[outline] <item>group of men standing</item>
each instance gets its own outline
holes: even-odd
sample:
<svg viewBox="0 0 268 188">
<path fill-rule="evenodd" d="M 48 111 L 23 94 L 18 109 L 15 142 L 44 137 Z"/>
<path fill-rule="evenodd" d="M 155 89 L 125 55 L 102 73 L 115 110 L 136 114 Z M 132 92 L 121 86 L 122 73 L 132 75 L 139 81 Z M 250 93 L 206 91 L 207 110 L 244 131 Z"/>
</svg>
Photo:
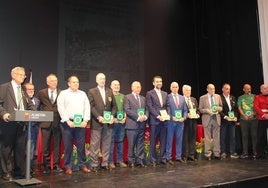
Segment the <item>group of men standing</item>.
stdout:
<svg viewBox="0 0 268 188">
<path fill-rule="evenodd" d="M 179 84 L 173 81 L 170 85 L 170 94 L 161 90 L 163 82 L 161 76 L 155 76 L 152 81 L 154 88 L 146 93 L 145 97 L 140 94 L 142 87 L 140 81 L 134 81 L 131 85 L 131 93 L 125 95 L 120 92 L 120 82 L 114 79 L 111 83 L 111 89 L 105 86 L 106 78 L 103 73 L 97 73 L 96 78 L 97 86 L 88 90 L 87 94 L 79 88 L 79 80 L 77 76 L 70 76 L 67 82 L 68 88 L 62 91 L 57 88 L 58 81 L 56 75 L 50 74 L 46 77 L 47 87 L 39 91 L 37 97 L 34 97 L 34 85 L 29 83 L 24 84 L 25 90 L 20 89 L 25 77 L 25 70 L 21 67 L 15 67 L 11 72 L 12 81 L 0 86 L 0 110 L 1 118 L 0 132 L 1 136 L 0 143 L 0 154 L 2 175 L 3 179 L 10 181 L 15 177 L 25 177 L 25 161 L 24 157 L 25 149 L 25 133 L 26 125 L 22 122 L 10 121 L 10 117 L 17 110 L 31 110 L 52 111 L 54 115 L 53 122 L 40 122 L 39 126 L 42 133 L 43 173 L 47 174 L 52 170 L 59 172 L 64 171 L 59 167 L 60 153 L 60 141 L 63 140 L 64 146 L 64 166 L 65 174 L 73 174 L 73 142 L 76 142 L 79 169 L 85 173 L 102 169 L 106 170 L 116 168 L 116 165 L 123 168 L 128 166 L 123 159 L 123 141 L 126 133 L 128 144 L 128 164 L 132 169 L 136 166 L 145 167 L 144 158 L 144 138 L 146 123 L 150 125 L 150 154 L 152 166 L 156 167 L 159 163 L 173 165 L 172 154 L 172 145 L 174 135 L 176 140 L 176 153 L 175 160 L 181 163 L 191 160 L 195 160 L 195 146 L 197 121 L 201 115 L 204 128 L 205 149 L 204 153 L 208 160 L 214 158 L 225 159 L 229 153 L 231 158 L 238 158 L 235 148 L 235 130 L 239 118 L 242 132 L 243 151 L 241 158 L 248 158 L 248 151 L 249 129 L 251 137 L 253 157 L 264 157 L 265 140 L 266 130 L 268 126 L 268 88 L 266 84 L 261 85 L 261 94 L 256 96 L 251 93 L 251 88 L 249 84 L 244 85 L 244 95 L 240 96 L 237 101 L 230 93 L 230 84 L 224 84 L 222 88 L 222 95 L 215 94 L 215 87 L 212 83 L 207 85 L 207 94 L 200 97 L 199 104 L 195 98 L 191 96 L 191 86 L 185 84 L 182 88 L 183 95 L 178 94 Z M 89 124 L 91 126 L 90 147 L 91 168 L 86 164 L 85 149 L 85 142 L 86 128 Z M 32 136 L 33 149 L 31 150 L 32 168 L 37 136 Z M 53 137 L 54 145 L 54 164 L 51 163 L 50 146 Z M 156 145 L 160 141 L 160 152 L 159 157 L 156 151 Z M 116 142 L 116 162 L 114 158 L 114 146 Z M 14 156 L 14 168 L 11 159 L 12 152 Z M 102 161 L 98 158 L 102 150 Z"/>
</svg>

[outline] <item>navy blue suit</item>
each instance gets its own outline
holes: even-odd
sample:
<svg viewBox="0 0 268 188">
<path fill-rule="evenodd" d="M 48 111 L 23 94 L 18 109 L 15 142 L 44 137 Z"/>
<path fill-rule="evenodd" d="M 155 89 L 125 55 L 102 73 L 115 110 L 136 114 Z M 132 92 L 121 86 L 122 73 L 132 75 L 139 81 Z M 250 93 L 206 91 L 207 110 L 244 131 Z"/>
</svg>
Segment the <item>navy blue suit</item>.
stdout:
<svg viewBox="0 0 268 188">
<path fill-rule="evenodd" d="M 161 106 L 158 96 L 154 88 L 153 90 L 148 91 L 146 95 L 146 105 L 149 112 L 149 116 L 150 134 L 150 151 L 152 163 L 157 161 L 157 156 L 155 147 L 158 140 L 159 138 L 160 142 L 160 160 L 165 162 L 166 158 L 166 154 L 165 156 L 166 148 L 167 127 L 167 121 L 162 122 L 156 117 L 160 116 L 160 110 L 165 109 L 167 110 L 167 93 L 163 91 L 161 91 L 161 93 L 163 105 Z"/>
<path fill-rule="evenodd" d="M 178 95 L 178 103 L 179 101 L 178 107 L 176 106 L 173 94 L 169 94 L 167 98 L 167 106 L 168 114 L 170 115 L 171 119 L 172 120 L 168 121 L 167 140 L 166 153 L 166 157 L 169 161 L 171 158 L 173 138 L 175 133 L 176 139 L 176 160 L 180 160 L 181 159 L 182 149 L 182 141 L 183 135 L 184 123 L 182 122 L 174 121 L 173 122 L 172 117 L 175 117 L 175 111 L 177 110 L 181 110 L 182 112 L 182 118 L 186 119 L 188 110 L 185 100 L 185 99 L 182 95 Z"/>
<path fill-rule="evenodd" d="M 144 157 L 144 135 L 145 131 L 146 121 L 142 122 L 138 121 L 138 115 L 137 110 L 140 108 L 144 108 L 145 110 L 145 114 L 148 118 L 148 111 L 146 110 L 145 101 L 145 97 L 139 95 L 140 99 L 140 106 L 138 101 L 132 93 L 127 95 L 126 95 L 124 99 L 124 110 L 127 116 L 126 121 L 126 130 L 128 141 L 128 163 L 133 165 L 136 161 L 137 164 L 141 164 Z M 134 151 L 134 150 L 136 146 L 136 157 Z"/>
</svg>

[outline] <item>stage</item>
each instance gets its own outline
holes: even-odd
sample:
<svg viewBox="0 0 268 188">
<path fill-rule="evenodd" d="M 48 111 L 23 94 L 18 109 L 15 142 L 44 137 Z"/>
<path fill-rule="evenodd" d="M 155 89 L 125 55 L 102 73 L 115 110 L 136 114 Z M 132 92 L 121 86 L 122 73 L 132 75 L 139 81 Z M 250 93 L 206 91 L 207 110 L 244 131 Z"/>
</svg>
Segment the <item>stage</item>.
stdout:
<svg viewBox="0 0 268 188">
<path fill-rule="evenodd" d="M 37 166 L 34 177 L 42 181 L 42 184 L 27 186 L 28 187 L 57 188 L 74 188 L 78 187 L 82 188 L 87 187 L 98 188 L 107 187 L 111 188 L 116 187 L 152 187 L 156 188 L 169 187 L 181 187 L 185 188 L 190 187 L 251 187 L 267 187 L 268 179 L 268 160 L 235 159 L 218 160 L 214 159 L 210 161 L 204 159 L 196 161 L 189 161 L 186 163 L 181 163 L 175 162 L 175 166 L 169 165 L 158 165 L 157 167 L 153 167 L 148 164 L 148 167 L 144 168 L 139 167 L 133 168 L 117 168 L 113 170 L 102 170 L 85 174 L 80 171 L 75 172 L 71 175 L 66 175 L 62 173 L 59 174 L 52 172 L 48 175 L 43 175 L 41 167 Z M 13 188 L 22 187 L 13 182 L 4 182 L 1 178 L 0 183 L 0 188 Z"/>
</svg>

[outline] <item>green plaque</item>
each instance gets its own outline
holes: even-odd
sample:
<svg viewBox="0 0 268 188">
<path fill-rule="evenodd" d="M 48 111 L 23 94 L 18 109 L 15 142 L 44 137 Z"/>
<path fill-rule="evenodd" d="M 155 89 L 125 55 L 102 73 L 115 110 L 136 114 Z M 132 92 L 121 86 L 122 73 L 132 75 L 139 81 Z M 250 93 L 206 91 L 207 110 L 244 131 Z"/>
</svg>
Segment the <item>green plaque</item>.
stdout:
<svg viewBox="0 0 268 188">
<path fill-rule="evenodd" d="M 175 116 L 176 120 L 178 120 L 182 118 L 182 110 L 175 110 Z"/>
<path fill-rule="evenodd" d="M 145 113 L 145 109 L 143 108 L 138 108 L 137 111 L 138 116 L 143 116 Z"/>
<path fill-rule="evenodd" d="M 233 122 L 235 120 L 235 116 L 234 111 L 230 111 L 228 112 L 228 116 Z"/>
<path fill-rule="evenodd" d="M 116 117 L 118 121 L 122 121 L 124 118 L 124 112 L 122 111 L 117 111 L 117 117 Z"/>
<path fill-rule="evenodd" d="M 112 118 L 111 115 L 111 111 L 104 111 L 103 113 L 104 123 L 110 123 Z"/>
<path fill-rule="evenodd" d="M 216 104 L 212 104 L 211 109 L 213 114 L 217 114 L 218 112 L 216 108 L 218 105 Z"/>
<path fill-rule="evenodd" d="M 251 116 L 253 113 L 253 111 L 251 110 L 246 110 L 245 113 L 246 116 Z"/>
<path fill-rule="evenodd" d="M 80 114 L 74 114 L 74 116 L 73 120 L 74 126 L 78 126 L 77 127 L 81 126 L 82 120 L 82 115 Z"/>
</svg>

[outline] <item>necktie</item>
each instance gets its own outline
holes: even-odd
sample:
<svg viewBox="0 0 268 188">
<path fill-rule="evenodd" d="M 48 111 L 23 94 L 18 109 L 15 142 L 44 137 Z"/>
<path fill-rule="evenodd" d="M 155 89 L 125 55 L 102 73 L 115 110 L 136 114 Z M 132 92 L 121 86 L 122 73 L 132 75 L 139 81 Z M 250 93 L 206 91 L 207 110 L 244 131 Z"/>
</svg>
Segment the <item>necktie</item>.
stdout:
<svg viewBox="0 0 268 188">
<path fill-rule="evenodd" d="M 175 103 L 175 104 L 178 109 L 179 104 L 178 97 L 177 99 L 177 95 L 174 95 Z"/>
<path fill-rule="evenodd" d="M 105 89 L 100 89 L 100 91 L 104 104 L 106 104 L 105 95 Z"/>
<path fill-rule="evenodd" d="M 187 105 L 190 110 L 191 108 L 190 98 L 187 98 Z"/>
<path fill-rule="evenodd" d="M 53 91 L 51 91 L 50 100 L 53 105 L 54 101 Z"/>
<path fill-rule="evenodd" d="M 161 108 L 163 105 L 162 96 L 161 95 L 161 91 L 157 91 L 157 94 L 160 102 Z"/>
<path fill-rule="evenodd" d="M 211 97 L 211 107 L 214 103 L 214 99 L 212 94 Z"/>
<path fill-rule="evenodd" d="M 18 86 L 17 89 L 17 96 L 18 106 L 18 110 L 23 110 L 23 101 L 22 97 L 21 86 Z"/>
<path fill-rule="evenodd" d="M 141 103 L 139 95 L 136 94 L 136 98 L 138 102 L 139 106 L 140 109 L 141 107 Z"/>
</svg>

